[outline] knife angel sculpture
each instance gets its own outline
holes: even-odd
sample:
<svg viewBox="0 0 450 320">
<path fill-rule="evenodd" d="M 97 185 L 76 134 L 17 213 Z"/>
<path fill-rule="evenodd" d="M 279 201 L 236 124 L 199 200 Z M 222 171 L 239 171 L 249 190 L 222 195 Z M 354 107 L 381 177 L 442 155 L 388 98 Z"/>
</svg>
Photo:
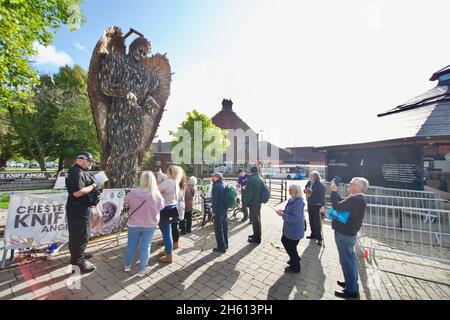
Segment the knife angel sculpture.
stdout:
<svg viewBox="0 0 450 320">
<path fill-rule="evenodd" d="M 90 63 L 88 83 L 88 90 L 101 149 L 101 168 L 107 172 L 111 188 L 132 187 L 141 163 L 154 138 L 170 93 L 171 77 L 171 68 L 168 60 L 165 55 L 157 54 L 148 56 L 151 50 L 151 44 L 143 35 L 132 29 L 124 37 L 120 28 L 114 26 L 107 29 L 96 45 Z M 139 35 L 130 45 L 127 54 L 125 40 L 133 32 Z"/>
</svg>

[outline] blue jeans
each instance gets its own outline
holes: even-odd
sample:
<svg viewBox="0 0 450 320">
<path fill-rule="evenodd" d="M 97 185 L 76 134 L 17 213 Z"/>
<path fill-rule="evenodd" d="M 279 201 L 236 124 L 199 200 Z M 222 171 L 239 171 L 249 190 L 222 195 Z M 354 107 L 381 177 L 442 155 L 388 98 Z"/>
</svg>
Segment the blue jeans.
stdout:
<svg viewBox="0 0 450 320">
<path fill-rule="evenodd" d="M 134 255 L 135 255 L 138 244 L 140 245 L 140 261 L 139 265 L 140 271 L 146 270 L 150 252 L 150 247 L 151 243 L 156 227 L 151 228 L 133 227 L 128 227 L 128 243 L 125 258 L 125 266 L 131 266 Z"/>
<path fill-rule="evenodd" d="M 356 236 L 350 236 L 344 235 L 335 231 L 335 239 L 339 255 L 339 258 L 343 273 L 345 281 L 346 287 L 343 291 L 350 294 L 355 294 L 359 293 L 358 280 L 357 266 L 355 250 Z"/>
<path fill-rule="evenodd" d="M 217 249 L 224 251 L 228 248 L 228 222 L 227 213 L 223 213 L 225 214 L 219 214 L 215 216 L 214 226 L 215 234 L 217 245 Z"/>
<path fill-rule="evenodd" d="M 165 247 L 165 250 L 166 254 L 171 255 L 172 255 L 173 245 L 173 240 L 172 235 L 171 224 L 159 223 L 159 227 L 162 233 L 163 238 Z"/>
</svg>

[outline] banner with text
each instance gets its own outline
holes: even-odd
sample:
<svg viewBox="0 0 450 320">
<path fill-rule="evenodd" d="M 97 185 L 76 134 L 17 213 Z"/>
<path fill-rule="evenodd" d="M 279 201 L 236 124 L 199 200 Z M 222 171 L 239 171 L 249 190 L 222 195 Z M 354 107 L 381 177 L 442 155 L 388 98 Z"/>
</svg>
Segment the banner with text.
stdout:
<svg viewBox="0 0 450 320">
<path fill-rule="evenodd" d="M 20 248 L 26 246 L 39 246 L 68 240 L 68 229 L 65 210 L 67 195 L 66 191 L 59 193 L 47 193 L 43 194 L 21 193 L 13 193 L 10 198 L 7 220 L 5 228 L 5 246 L 8 248 Z M 110 234 L 118 231 L 124 225 L 120 218 L 120 213 L 123 207 L 123 202 L 125 194 L 125 190 L 121 189 L 107 189 L 102 192 L 101 200 L 97 206 L 92 210 L 91 225 L 91 237 Z"/>
</svg>

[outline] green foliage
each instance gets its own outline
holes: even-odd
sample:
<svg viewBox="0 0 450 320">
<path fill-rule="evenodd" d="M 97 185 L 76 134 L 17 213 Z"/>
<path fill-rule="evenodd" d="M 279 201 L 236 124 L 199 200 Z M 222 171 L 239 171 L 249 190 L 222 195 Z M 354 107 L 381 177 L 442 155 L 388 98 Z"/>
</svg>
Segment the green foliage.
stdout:
<svg viewBox="0 0 450 320">
<path fill-rule="evenodd" d="M 92 153 L 95 159 L 99 159 L 99 144 L 95 124 L 93 117 L 89 99 L 87 93 L 87 74 L 80 66 L 76 65 L 72 68 L 67 66 L 60 68 L 60 71 L 53 77 L 57 90 L 61 93 L 62 99 L 58 107 L 57 117 L 53 129 L 57 136 L 57 141 L 49 153 L 50 157 L 57 158 L 70 159 L 74 157 L 77 152 L 81 150 L 86 150 Z"/>
<path fill-rule="evenodd" d="M 46 46 L 52 43 L 53 32 L 63 25 L 67 25 L 71 30 L 75 30 L 85 21 L 80 9 L 81 0 L 0 0 L 0 112 L 8 109 L 27 106 L 24 102 L 32 95 L 34 86 L 39 82 L 36 72 L 29 64 L 31 57 L 36 55 L 35 45 L 40 44 Z"/>
<path fill-rule="evenodd" d="M 189 132 L 191 139 L 191 153 L 190 162 L 194 164 L 194 140 L 195 136 L 194 132 L 195 128 L 195 122 L 201 122 L 202 126 L 202 137 L 204 137 L 206 132 L 209 131 L 214 133 L 214 136 L 219 136 L 221 140 L 217 141 L 213 139 L 208 141 L 202 140 L 202 151 L 211 144 L 215 144 L 217 152 L 213 155 L 216 160 L 219 161 L 228 148 L 229 142 L 226 137 L 227 137 L 227 131 L 216 126 L 215 126 L 210 117 L 194 109 L 193 111 L 187 113 L 187 119 L 183 121 L 181 125 L 176 132 L 170 130 L 170 135 L 174 137 L 170 145 L 171 149 L 172 149 L 180 143 L 183 143 L 183 138 L 181 132 L 185 130 Z"/>
<path fill-rule="evenodd" d="M 19 154 L 23 157 L 29 159 L 35 159 L 40 165 L 42 170 L 45 170 L 44 161 L 49 158 L 54 159 L 58 158 L 61 160 L 74 158 L 77 151 L 86 150 L 91 152 L 95 158 L 99 158 L 99 147 L 96 130 L 87 93 L 87 73 L 77 64 L 73 69 L 67 66 L 60 68 L 59 72 L 53 76 L 43 75 L 40 79 L 40 83 L 35 89 L 35 96 L 27 101 L 32 107 L 25 107 L 9 108 L 10 122 L 20 140 Z"/>
<path fill-rule="evenodd" d="M 150 168 L 151 163 L 152 159 L 152 154 L 150 149 L 145 153 L 141 166 L 141 170 L 149 170 Z"/>
<path fill-rule="evenodd" d="M 9 201 L 10 197 L 9 193 L 0 193 L 0 209 L 8 209 L 9 205 Z"/>
<path fill-rule="evenodd" d="M 6 163 L 9 159 L 13 158 L 16 154 L 17 147 L 18 141 L 17 136 L 12 128 L 9 123 L 7 115 L 0 113 L 0 170 L 2 170 L 6 167 Z"/>
</svg>

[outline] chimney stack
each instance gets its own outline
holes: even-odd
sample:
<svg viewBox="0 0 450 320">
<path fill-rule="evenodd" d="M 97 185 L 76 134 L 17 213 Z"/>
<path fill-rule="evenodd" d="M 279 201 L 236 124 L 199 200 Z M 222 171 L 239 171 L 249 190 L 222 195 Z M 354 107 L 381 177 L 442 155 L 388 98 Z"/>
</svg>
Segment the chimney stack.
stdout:
<svg viewBox="0 0 450 320">
<path fill-rule="evenodd" d="M 233 103 L 231 99 L 227 100 L 229 99 L 223 99 L 222 104 L 222 108 L 223 106 L 222 110 L 227 111 L 232 111 L 232 107 Z"/>
</svg>

